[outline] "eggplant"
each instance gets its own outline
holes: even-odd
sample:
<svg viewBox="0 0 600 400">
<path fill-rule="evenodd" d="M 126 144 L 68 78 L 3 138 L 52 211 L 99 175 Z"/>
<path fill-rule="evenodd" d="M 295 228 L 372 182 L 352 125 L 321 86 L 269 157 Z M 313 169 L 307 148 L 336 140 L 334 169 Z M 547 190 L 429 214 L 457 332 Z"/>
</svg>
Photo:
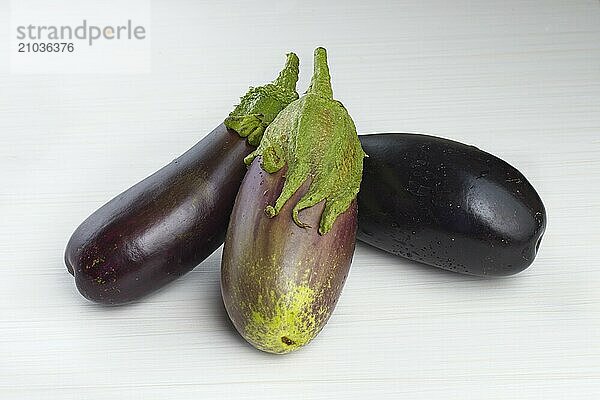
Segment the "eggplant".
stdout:
<svg viewBox="0 0 600 400">
<path fill-rule="evenodd" d="M 504 161 L 475 147 L 437 137 L 418 134 L 391 133 L 359 136 L 363 147 L 369 157 L 365 161 L 361 190 L 358 196 L 359 217 L 358 239 L 387 252 L 443 269 L 472 275 L 490 277 L 516 274 L 529 266 L 536 256 L 546 225 L 547 218 L 545 208 L 536 190 L 518 170 Z"/>
<path fill-rule="evenodd" d="M 299 213 L 299 218 L 312 228 L 298 226 L 292 219 L 293 206 L 306 194 L 308 186 L 307 182 L 296 192 L 282 208 L 279 215 L 271 220 L 265 213 L 265 207 L 274 203 L 281 192 L 285 173 L 283 169 L 274 174 L 267 174 L 262 168 L 258 157 L 252 164 L 242 183 L 232 214 L 223 252 L 222 273 L 222 295 L 227 312 L 236 329 L 254 346 L 267 352 L 286 353 L 310 341 L 325 324 L 337 302 L 348 273 L 354 249 L 357 221 L 356 201 L 340 215 L 329 233 L 321 236 L 313 226 L 318 226 L 324 207 L 323 201 Z"/>
<path fill-rule="evenodd" d="M 319 47 L 315 52 L 313 79 L 306 94 L 286 107 L 266 130 L 260 145 L 245 161 L 251 165 L 240 187 L 229 223 L 222 257 L 221 280 L 222 297 L 229 317 L 240 334 L 257 349 L 278 354 L 288 353 L 310 342 L 324 326 L 332 313 L 342 290 L 352 260 L 357 228 L 357 209 L 356 196 L 359 190 L 364 155 L 352 119 L 342 104 L 333 99 L 325 49 Z"/>
<path fill-rule="evenodd" d="M 217 249 L 223 242 L 230 213 L 241 181 L 246 171 L 245 158 L 259 142 L 265 129 L 285 106 L 298 97 L 295 88 L 298 76 L 298 57 L 290 52 L 285 66 L 276 80 L 270 84 L 250 89 L 227 119 L 188 151 L 155 173 L 118 195 L 88 217 L 72 234 L 65 251 L 65 263 L 70 273 L 74 275 L 77 288 L 85 298 L 101 304 L 116 305 L 132 302 L 160 288 L 192 269 Z"/>
</svg>

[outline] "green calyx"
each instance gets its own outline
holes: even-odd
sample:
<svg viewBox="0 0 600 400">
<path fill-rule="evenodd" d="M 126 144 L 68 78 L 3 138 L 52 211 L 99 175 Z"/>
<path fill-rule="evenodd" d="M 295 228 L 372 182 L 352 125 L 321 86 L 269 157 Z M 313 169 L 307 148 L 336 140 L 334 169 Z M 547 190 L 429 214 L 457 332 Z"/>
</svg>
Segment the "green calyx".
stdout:
<svg viewBox="0 0 600 400">
<path fill-rule="evenodd" d="M 240 102 L 224 121 L 226 127 L 234 130 L 242 137 L 247 137 L 248 143 L 254 146 L 258 146 L 265 130 L 280 112 L 289 104 L 299 98 L 296 89 L 296 83 L 298 79 L 299 67 L 299 60 L 296 54 L 288 53 L 285 66 L 277 78 L 271 83 L 258 87 L 251 87 L 245 95 L 241 98 Z"/>
<path fill-rule="evenodd" d="M 298 226 L 309 227 L 298 219 L 300 211 L 325 201 L 325 207 L 320 220 L 319 233 L 326 234 L 332 227 L 337 217 L 347 210 L 359 191 L 365 154 L 361 147 L 353 120 L 341 103 L 333 98 L 325 48 L 317 48 L 314 53 L 314 71 L 311 83 L 305 95 L 289 104 L 274 120 L 268 127 L 258 148 L 246 158 L 245 162 L 249 164 L 258 156 L 262 157 L 261 166 L 267 173 L 274 173 L 287 165 L 286 179 L 282 191 L 275 204 L 266 207 L 265 212 L 270 217 L 276 217 L 288 199 L 310 178 L 310 187 L 293 209 L 292 216 Z"/>
</svg>

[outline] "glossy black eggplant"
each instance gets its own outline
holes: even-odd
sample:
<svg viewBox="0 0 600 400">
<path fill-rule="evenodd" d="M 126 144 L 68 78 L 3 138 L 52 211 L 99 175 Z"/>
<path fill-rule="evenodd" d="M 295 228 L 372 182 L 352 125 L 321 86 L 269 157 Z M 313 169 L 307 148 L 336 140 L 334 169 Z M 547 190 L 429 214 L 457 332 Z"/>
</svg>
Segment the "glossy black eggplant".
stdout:
<svg viewBox="0 0 600 400">
<path fill-rule="evenodd" d="M 385 251 L 447 270 L 479 276 L 503 276 L 515 274 L 527 268 L 534 260 L 546 226 L 546 210 L 536 190 L 518 170 L 502 160 L 475 147 L 432 136 L 416 134 L 389 133 L 360 136 L 362 146 L 369 157 L 365 159 L 362 184 L 358 199 L 359 218 L 358 239 Z"/>
<path fill-rule="evenodd" d="M 255 148 L 247 143 L 257 144 L 264 130 L 283 108 L 298 97 L 295 89 L 298 73 L 298 57 L 290 52 L 285 67 L 276 80 L 269 84 L 250 89 L 227 119 L 207 136 L 180 157 L 111 200 L 86 219 L 75 231 L 68 242 L 65 254 L 66 267 L 74 276 L 77 287 L 81 294 L 88 299 L 102 304 L 113 305 L 128 303 L 152 292 L 191 270 L 219 247 L 223 243 L 228 222 L 238 189 L 246 171 L 243 159 Z"/>
</svg>

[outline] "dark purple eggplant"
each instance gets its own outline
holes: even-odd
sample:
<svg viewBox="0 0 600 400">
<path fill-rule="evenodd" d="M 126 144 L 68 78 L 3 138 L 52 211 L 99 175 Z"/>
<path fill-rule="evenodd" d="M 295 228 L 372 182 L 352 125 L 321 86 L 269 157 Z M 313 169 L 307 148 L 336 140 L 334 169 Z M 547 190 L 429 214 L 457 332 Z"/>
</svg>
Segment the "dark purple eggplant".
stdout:
<svg viewBox="0 0 600 400">
<path fill-rule="evenodd" d="M 257 145 L 266 127 L 285 106 L 298 97 L 295 89 L 298 73 L 298 59 L 294 53 L 288 55 L 286 66 L 274 83 L 255 88 L 251 88 L 225 122 L 180 157 L 111 200 L 86 219 L 73 233 L 66 248 L 65 259 L 68 270 L 74 275 L 77 288 L 87 299 L 103 304 L 114 305 L 128 303 L 152 292 L 188 272 L 216 250 L 223 242 L 230 213 L 241 181 L 246 171 L 243 160 L 254 148 L 246 142 Z"/>
<path fill-rule="evenodd" d="M 543 203 L 534 188 L 518 170 L 502 160 L 475 147 L 429 135 L 390 133 L 359 136 L 363 147 L 369 157 L 365 161 L 361 190 L 358 196 L 359 218 L 358 239 L 390 253 L 451 271 L 480 276 L 503 276 L 515 274 L 527 268 L 534 260 L 546 226 L 546 213 Z"/>
<path fill-rule="evenodd" d="M 235 327 L 248 342 L 260 350 L 278 354 L 290 352 L 310 342 L 321 330 L 331 315 L 339 297 L 349 269 L 355 244 L 357 217 L 356 196 L 359 190 L 364 155 L 352 120 L 341 103 L 333 99 L 325 50 L 319 47 L 315 52 L 315 70 L 311 84 L 306 94 L 286 107 L 267 129 L 259 146 L 246 160 L 251 164 L 238 193 L 230 220 L 223 252 L 221 281 L 224 304 Z"/>
</svg>

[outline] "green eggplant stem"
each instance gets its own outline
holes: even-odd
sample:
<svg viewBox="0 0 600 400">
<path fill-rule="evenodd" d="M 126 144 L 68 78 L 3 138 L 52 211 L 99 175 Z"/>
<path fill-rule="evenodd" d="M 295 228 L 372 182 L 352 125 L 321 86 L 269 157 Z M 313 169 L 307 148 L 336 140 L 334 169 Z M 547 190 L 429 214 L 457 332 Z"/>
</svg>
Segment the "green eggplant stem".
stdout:
<svg viewBox="0 0 600 400">
<path fill-rule="evenodd" d="M 318 95 L 323 98 L 333 100 L 333 93 L 327 61 L 327 54 L 325 49 L 319 46 L 314 53 L 314 70 L 312 80 L 307 93 L 310 93 Z"/>
<path fill-rule="evenodd" d="M 298 98 L 296 87 L 299 71 L 299 60 L 296 54 L 288 53 L 285 66 L 276 79 L 271 83 L 258 87 L 251 87 L 245 95 L 241 98 L 239 103 L 224 121 L 227 128 L 234 130 L 242 137 L 247 138 L 248 143 L 253 146 L 258 146 L 265 130 L 280 112 L 289 104 Z"/>
<path fill-rule="evenodd" d="M 257 156 L 261 156 L 261 166 L 267 173 L 274 173 L 287 165 L 287 174 L 281 194 L 273 205 L 269 205 L 264 209 L 267 216 L 272 218 L 278 215 L 284 205 L 306 180 L 310 179 L 310 186 L 307 192 L 293 208 L 292 217 L 298 226 L 309 227 L 300 220 L 299 215 L 300 211 L 325 201 L 325 206 L 319 225 L 319 234 L 326 234 L 331 228 L 337 217 L 346 211 L 358 193 L 361 180 L 364 154 L 357 135 L 354 123 L 344 106 L 338 101 L 333 99 L 326 49 L 319 47 L 314 51 L 314 71 L 310 86 L 305 95 L 289 104 L 265 130 L 264 136 L 257 149 L 244 160 L 249 165 Z"/>
</svg>

